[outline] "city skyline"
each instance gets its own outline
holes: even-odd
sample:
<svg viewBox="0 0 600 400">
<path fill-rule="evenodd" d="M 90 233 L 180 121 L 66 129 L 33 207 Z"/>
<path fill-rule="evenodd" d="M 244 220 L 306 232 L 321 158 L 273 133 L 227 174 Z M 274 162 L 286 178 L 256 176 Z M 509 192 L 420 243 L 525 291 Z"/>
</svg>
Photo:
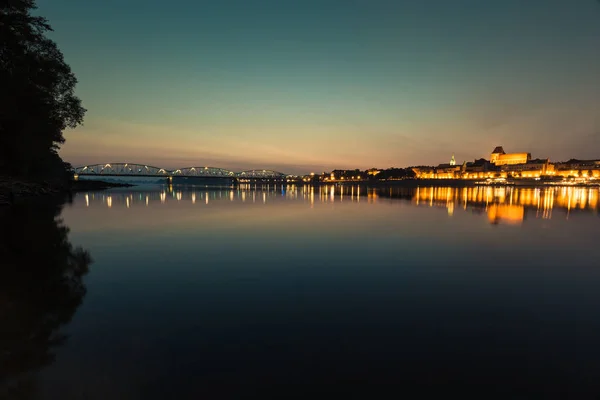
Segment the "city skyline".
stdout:
<svg viewBox="0 0 600 400">
<path fill-rule="evenodd" d="M 317 172 L 335 169 L 431 165 L 446 162 L 453 153 L 458 161 L 480 158 L 498 144 L 555 160 L 596 158 L 600 142 L 600 82 L 599 71 L 600 8 L 596 2 L 556 0 L 523 2 L 514 0 L 499 3 L 430 1 L 364 2 L 321 1 L 284 4 L 275 1 L 211 3 L 180 0 L 168 4 L 150 1 L 74 3 L 63 0 L 38 0 L 39 14 L 47 17 L 54 30 L 52 35 L 79 80 L 77 91 L 88 111 L 83 127 L 64 133 L 67 140 L 60 154 L 75 166 L 123 160 L 173 168 L 198 164 L 237 170 L 263 168 L 295 173 Z"/>
</svg>

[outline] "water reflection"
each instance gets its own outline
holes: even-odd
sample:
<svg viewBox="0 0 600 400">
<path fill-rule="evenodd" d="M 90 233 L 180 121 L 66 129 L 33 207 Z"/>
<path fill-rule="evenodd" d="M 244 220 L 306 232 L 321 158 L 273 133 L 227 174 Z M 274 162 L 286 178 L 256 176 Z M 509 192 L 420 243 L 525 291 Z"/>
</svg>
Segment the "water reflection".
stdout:
<svg viewBox="0 0 600 400">
<path fill-rule="evenodd" d="M 61 328 L 71 320 L 86 293 L 83 277 L 87 274 L 91 259 L 87 251 L 73 247 L 68 238 L 69 230 L 58 217 L 62 208 L 59 202 L 54 202 L 44 199 L 42 204 L 22 204 L 0 209 L 0 258 L 1 262 L 0 295 L 0 398 L 34 398 L 38 392 L 35 374 L 41 368 L 53 363 L 55 348 L 66 342 L 67 336 L 61 333 Z M 93 195 L 86 196 L 86 206 L 91 199 L 91 205 L 97 198 Z"/>
<path fill-rule="evenodd" d="M 475 383 L 487 390 L 476 398 L 485 398 L 498 390 L 500 398 L 514 398 L 533 386 L 552 394 L 565 387 L 575 391 L 596 386 L 600 349 L 599 287 L 600 273 L 593 260 L 600 256 L 594 244 L 600 229 L 592 206 L 598 191 L 587 188 L 409 188 L 405 187 L 248 185 L 217 188 L 183 187 L 138 187 L 93 193 L 78 194 L 73 206 L 62 212 L 74 239 L 92 249 L 97 262 L 88 285 L 90 294 L 71 328 L 74 338 L 58 355 L 58 361 L 39 376 L 49 398 L 117 399 L 212 398 L 209 391 L 217 386 L 222 398 L 246 398 L 260 385 L 341 383 L 366 382 L 385 387 L 387 383 L 413 388 L 436 387 L 435 382 L 461 382 L 467 391 Z M 222 391 L 239 387 L 243 395 L 225 395 Z M 106 197 L 112 197 L 112 208 L 107 207 Z M 568 398 L 588 398 L 574 394 Z"/>
<path fill-rule="evenodd" d="M 572 211 L 580 210 L 597 212 L 599 188 L 580 187 L 517 188 L 513 187 L 475 187 L 462 188 L 440 187 L 416 188 L 414 195 L 403 190 L 392 191 L 389 197 L 410 198 L 417 205 L 421 205 L 425 202 L 431 207 L 446 207 L 449 215 L 453 216 L 455 207 L 460 206 L 464 210 L 470 208 L 484 210 L 487 214 L 489 221 L 494 224 L 505 222 L 511 224 L 518 224 L 525 220 L 528 211 L 534 211 L 535 218 L 552 219 L 552 210 L 557 209 L 563 210 L 567 219 Z"/>
<path fill-rule="evenodd" d="M 205 189 L 171 186 L 164 188 L 144 189 L 145 196 L 134 196 L 128 191 L 114 191 L 110 195 L 84 194 L 86 207 L 102 206 L 110 208 L 114 206 L 123 206 L 127 208 L 141 205 L 164 204 L 174 200 L 196 204 L 199 197 L 204 205 L 209 205 L 209 199 L 245 203 L 249 197 L 255 203 L 258 194 L 261 204 L 282 200 L 300 200 L 314 208 L 315 203 L 360 202 L 361 197 L 366 197 L 368 204 L 375 204 L 381 199 L 398 199 L 407 201 L 416 206 L 438 207 L 447 209 L 448 216 L 453 217 L 458 211 L 475 211 L 486 215 L 491 223 L 520 224 L 530 215 L 536 218 L 549 219 L 553 217 L 553 211 L 558 209 L 565 212 L 560 216 L 568 219 L 572 211 L 598 211 L 599 187 L 558 187 L 536 188 L 501 187 L 466 187 L 462 188 L 442 187 L 420 187 L 412 188 L 398 187 L 370 188 L 346 185 L 304 186 L 282 185 L 241 185 L 234 188 L 213 188 Z"/>
</svg>

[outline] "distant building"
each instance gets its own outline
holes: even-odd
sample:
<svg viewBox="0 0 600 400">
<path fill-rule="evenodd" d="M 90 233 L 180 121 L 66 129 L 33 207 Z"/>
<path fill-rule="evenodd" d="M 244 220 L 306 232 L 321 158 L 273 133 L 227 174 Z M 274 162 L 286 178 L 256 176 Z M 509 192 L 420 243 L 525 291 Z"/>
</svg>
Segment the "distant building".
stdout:
<svg viewBox="0 0 600 400">
<path fill-rule="evenodd" d="M 555 171 L 556 175 L 566 178 L 575 177 L 600 179 L 600 160 L 583 160 L 571 159 L 565 162 L 555 163 Z"/>
<path fill-rule="evenodd" d="M 517 164 L 506 164 L 501 166 L 501 171 L 512 177 L 533 178 L 549 175 L 553 175 L 555 171 L 554 165 L 550 163 L 549 159 L 536 159 L 534 160 L 529 160 L 525 163 Z"/>
<path fill-rule="evenodd" d="M 494 177 L 499 168 L 490 163 L 488 160 L 482 158 L 473 161 L 473 162 L 466 162 L 462 171 L 462 179 L 478 179 L 485 178 Z"/>
<path fill-rule="evenodd" d="M 524 164 L 531 160 L 531 153 L 505 153 L 502 146 L 497 146 L 491 154 L 490 158 L 490 162 L 495 165 L 498 166 L 510 164 Z"/>
<path fill-rule="evenodd" d="M 412 168 L 413 172 L 414 172 L 416 177 L 420 179 L 461 179 L 461 174 L 464 169 L 465 163 L 461 165 L 456 165 L 456 160 L 453 154 L 449 163 L 440 164 L 436 167 L 416 167 Z"/>
<path fill-rule="evenodd" d="M 517 179 L 521 178 L 541 180 L 557 177 L 570 178 L 576 178 L 584 180 L 591 179 L 600 179 L 600 160 L 582 160 L 572 159 L 566 162 L 552 163 L 548 158 L 540 159 L 532 159 L 531 153 L 505 153 L 503 146 L 497 146 L 491 154 L 489 161 L 482 158 L 457 165 L 453 154 L 449 163 L 440 164 L 435 167 L 412 167 L 417 179 L 481 179 L 510 178 Z"/>
</svg>

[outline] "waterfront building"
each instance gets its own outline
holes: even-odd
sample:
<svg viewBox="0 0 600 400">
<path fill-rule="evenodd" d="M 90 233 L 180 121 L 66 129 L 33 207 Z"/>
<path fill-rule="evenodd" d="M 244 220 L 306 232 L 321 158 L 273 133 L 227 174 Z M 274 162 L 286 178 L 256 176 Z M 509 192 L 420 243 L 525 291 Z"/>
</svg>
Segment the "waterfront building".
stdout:
<svg viewBox="0 0 600 400">
<path fill-rule="evenodd" d="M 600 160 L 582 160 L 572 159 L 566 162 L 562 162 L 554 164 L 555 170 L 555 175 L 567 178 L 573 177 L 578 178 L 589 178 L 600 179 Z"/>
<path fill-rule="evenodd" d="M 418 179 L 460 179 L 462 171 L 466 163 L 457 166 L 453 156 L 450 163 L 440 164 L 436 167 L 416 167 L 412 168 L 413 171 Z"/>
<path fill-rule="evenodd" d="M 494 177 L 497 173 L 500 170 L 487 160 L 482 158 L 471 162 L 466 163 L 464 168 L 461 174 L 461 178 L 466 179 L 478 179 Z"/>
<path fill-rule="evenodd" d="M 489 161 L 483 158 L 457 165 L 453 154 L 448 164 L 440 164 L 436 167 L 416 167 L 412 168 L 417 179 L 465 179 L 510 178 L 538 179 L 552 177 L 557 177 L 583 179 L 600 179 L 600 160 L 582 160 L 572 159 L 566 162 L 551 163 L 549 158 L 537 159 L 532 159 L 531 153 L 506 153 L 502 146 L 497 146 L 491 154 Z"/>
<path fill-rule="evenodd" d="M 497 146 L 491 154 L 490 158 L 490 162 L 496 166 L 516 164 L 524 164 L 531 160 L 531 153 L 505 153 L 502 146 Z"/>
<path fill-rule="evenodd" d="M 533 160 L 530 160 L 525 163 L 517 164 L 506 164 L 501 166 L 500 169 L 506 176 L 525 178 L 538 178 L 542 176 L 554 175 L 555 172 L 554 165 L 550 163 L 550 159 L 537 159 Z"/>
</svg>

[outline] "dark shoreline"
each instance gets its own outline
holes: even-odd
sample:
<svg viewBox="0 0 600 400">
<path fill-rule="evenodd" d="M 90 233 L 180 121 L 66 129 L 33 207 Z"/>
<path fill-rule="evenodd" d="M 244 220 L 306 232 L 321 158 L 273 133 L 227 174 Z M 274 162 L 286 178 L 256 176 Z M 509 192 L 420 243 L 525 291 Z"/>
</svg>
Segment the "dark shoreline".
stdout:
<svg viewBox="0 0 600 400">
<path fill-rule="evenodd" d="M 88 180 L 80 181 L 72 181 L 67 185 L 58 185 L 47 182 L 33 182 L 2 177 L 0 180 L 0 206 L 7 206 L 26 199 L 35 198 L 42 196 L 50 196 L 67 195 L 81 191 L 96 190 L 102 190 L 119 187 L 129 187 L 136 186 L 132 184 Z"/>
</svg>

